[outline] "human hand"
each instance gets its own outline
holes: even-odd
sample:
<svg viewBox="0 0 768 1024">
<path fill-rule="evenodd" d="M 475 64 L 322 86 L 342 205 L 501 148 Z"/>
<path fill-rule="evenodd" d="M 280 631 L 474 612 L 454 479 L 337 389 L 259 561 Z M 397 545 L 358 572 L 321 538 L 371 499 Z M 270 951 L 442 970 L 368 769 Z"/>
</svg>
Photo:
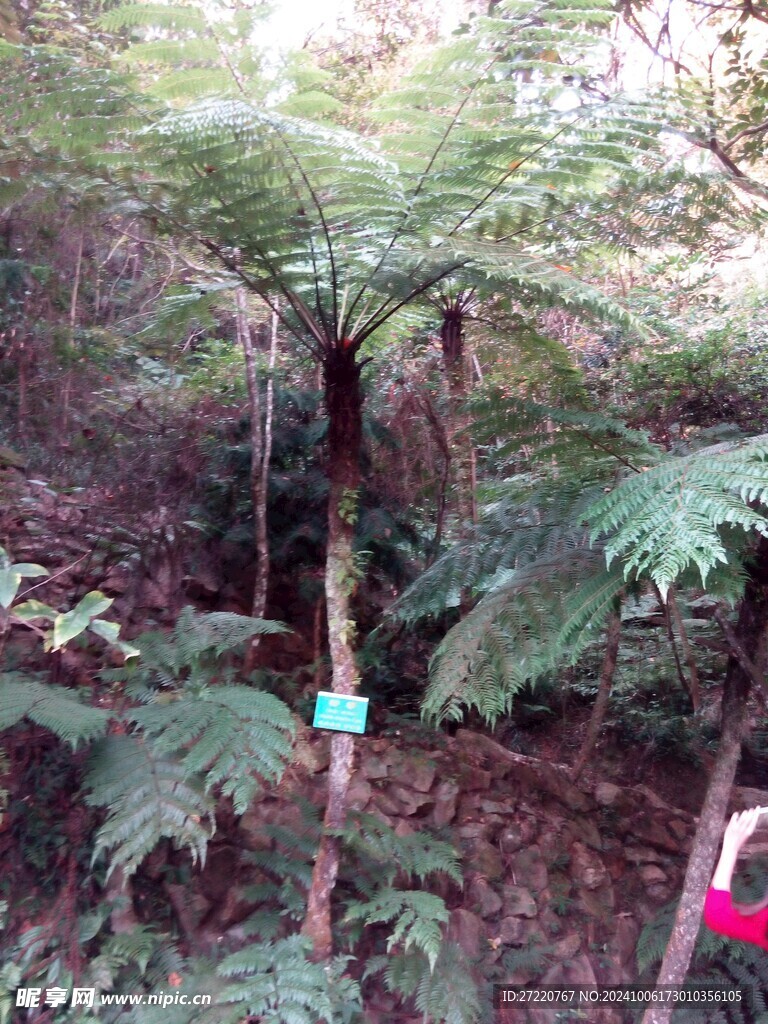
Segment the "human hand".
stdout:
<svg viewBox="0 0 768 1024">
<path fill-rule="evenodd" d="M 763 809 L 759 807 L 755 807 L 748 810 L 733 814 L 725 830 L 723 842 L 723 850 L 728 849 L 736 855 L 756 829 L 760 815 Z"/>
</svg>

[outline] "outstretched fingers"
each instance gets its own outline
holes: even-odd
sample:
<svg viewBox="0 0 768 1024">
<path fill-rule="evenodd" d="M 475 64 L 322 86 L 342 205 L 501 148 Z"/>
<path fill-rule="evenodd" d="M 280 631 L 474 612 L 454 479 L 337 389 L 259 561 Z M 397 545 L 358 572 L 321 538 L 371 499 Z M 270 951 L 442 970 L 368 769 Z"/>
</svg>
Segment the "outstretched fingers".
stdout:
<svg viewBox="0 0 768 1024">
<path fill-rule="evenodd" d="M 731 818 L 726 828 L 724 838 L 724 845 L 729 845 L 736 851 L 740 850 L 749 837 L 754 833 L 763 809 L 759 807 L 755 807 L 748 810 L 734 813 Z"/>
</svg>

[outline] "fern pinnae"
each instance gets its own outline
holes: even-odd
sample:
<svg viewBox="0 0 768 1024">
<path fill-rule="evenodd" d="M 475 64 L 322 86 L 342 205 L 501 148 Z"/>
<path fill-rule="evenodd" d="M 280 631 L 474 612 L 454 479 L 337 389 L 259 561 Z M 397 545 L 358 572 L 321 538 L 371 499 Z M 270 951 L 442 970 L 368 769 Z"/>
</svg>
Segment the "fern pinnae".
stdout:
<svg viewBox="0 0 768 1024">
<path fill-rule="evenodd" d="M 86 777 L 87 803 L 109 807 L 106 820 L 97 834 L 94 859 L 104 850 L 113 849 L 110 872 L 120 864 L 129 875 L 136 870 L 144 858 L 162 838 L 167 837 L 190 848 L 194 857 L 204 861 L 208 841 L 214 829 L 213 805 L 198 786 L 188 780 L 182 768 L 174 762 L 154 756 L 147 743 L 128 735 L 116 735 L 99 742 L 92 751 Z"/>
<path fill-rule="evenodd" d="M 109 715 L 104 711 L 84 704 L 77 693 L 62 687 L 47 685 L 35 678 L 16 673 L 3 673 L 0 677 L 0 731 L 14 726 L 25 717 L 50 730 L 74 748 L 81 742 L 90 742 L 106 733 Z"/>
</svg>

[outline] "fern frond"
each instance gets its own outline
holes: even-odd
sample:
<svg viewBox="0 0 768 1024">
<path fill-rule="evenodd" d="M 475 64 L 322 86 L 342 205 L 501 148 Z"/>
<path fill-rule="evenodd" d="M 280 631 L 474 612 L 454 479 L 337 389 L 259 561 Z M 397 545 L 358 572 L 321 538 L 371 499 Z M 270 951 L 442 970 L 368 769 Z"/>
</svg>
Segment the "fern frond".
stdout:
<svg viewBox="0 0 768 1024">
<path fill-rule="evenodd" d="M 47 685 L 32 677 L 26 677 L 18 673 L 0 674 L 0 730 L 11 728 L 25 717 L 51 731 L 75 749 L 80 741 L 89 742 L 103 735 L 106 730 L 109 717 L 105 711 L 83 704 L 78 694 L 59 686 Z"/>
<path fill-rule="evenodd" d="M 236 813 L 243 814 L 260 786 L 259 778 L 277 781 L 291 755 L 291 738 L 295 729 L 294 719 L 286 705 L 273 695 L 242 686 L 215 686 L 201 690 L 186 688 L 173 702 L 134 709 L 129 716 L 153 741 L 155 751 L 162 755 L 175 754 L 180 757 L 180 768 L 189 775 L 203 773 L 206 791 L 220 784 L 224 793 L 233 798 Z"/>
<path fill-rule="evenodd" d="M 458 856 L 453 846 L 422 831 L 402 836 L 375 816 L 355 811 L 342 834 L 344 844 L 366 868 L 370 865 L 378 880 L 384 879 L 390 885 L 397 874 L 424 882 L 431 874 L 443 874 L 461 886 L 463 882 Z"/>
<path fill-rule="evenodd" d="M 423 702 L 423 713 L 430 719 L 461 719 L 464 708 L 473 707 L 490 723 L 509 711 L 518 691 L 559 665 L 572 662 L 595 635 L 624 584 L 622 572 L 603 569 L 603 553 L 573 544 L 564 546 L 557 556 L 542 558 L 509 574 L 509 581 L 497 587 L 446 635 L 435 653 L 430 668 L 430 682 Z"/>
<path fill-rule="evenodd" d="M 194 858 L 204 861 L 208 842 L 215 828 L 213 802 L 179 764 L 156 754 L 149 743 L 139 737 L 115 735 L 99 742 L 91 753 L 86 779 L 89 805 L 108 807 L 107 818 L 96 837 L 94 857 L 104 850 L 112 850 L 111 870 L 121 864 L 128 875 L 135 872 L 143 859 L 162 838 L 171 838 L 177 845 L 189 847 Z"/>
<path fill-rule="evenodd" d="M 382 923 L 395 925 L 388 939 L 388 950 L 402 943 L 404 951 L 414 948 L 424 953 L 433 970 L 440 952 L 442 941 L 441 925 L 447 922 L 449 914 L 442 899 L 432 893 L 400 890 L 391 888 L 382 888 L 367 902 L 353 902 L 348 905 L 345 915 L 346 922 L 362 921 L 369 925 Z"/>
<path fill-rule="evenodd" d="M 253 944 L 226 958 L 218 968 L 218 973 L 223 977 L 237 980 L 230 983 L 221 995 L 219 1014 L 226 1013 L 225 1004 L 233 1004 L 234 1015 L 223 1018 L 228 1021 L 242 1020 L 244 1015 L 263 1016 L 276 1024 L 334 1024 L 336 999 L 340 996 L 351 1005 L 360 998 L 356 985 L 343 975 L 346 957 L 338 957 L 330 963 L 317 964 L 310 961 L 310 946 L 307 940 L 298 935 L 272 942 Z"/>
<path fill-rule="evenodd" d="M 624 575 L 647 573 L 664 596 L 673 581 L 691 564 L 696 564 L 704 583 L 710 570 L 718 563 L 728 561 L 720 527 L 738 527 L 746 533 L 768 534 L 768 518 L 755 506 L 765 505 L 768 494 L 768 436 L 760 436 L 747 441 L 703 449 L 687 457 L 670 458 L 646 472 L 626 477 L 606 496 L 596 503 L 588 515 L 593 539 L 606 536 L 605 551 L 609 565 L 615 558 L 623 558 Z"/>
<path fill-rule="evenodd" d="M 366 962 L 365 977 L 382 974 L 388 990 L 408 1000 L 414 1000 L 417 1009 L 426 1019 L 451 1024 L 476 1024 L 485 1019 L 488 1007 L 483 1004 L 476 980 L 473 976 L 464 953 L 455 943 L 444 941 L 433 969 L 424 953 L 414 950 L 407 952 L 390 952 L 386 956 L 372 957 Z"/>
</svg>

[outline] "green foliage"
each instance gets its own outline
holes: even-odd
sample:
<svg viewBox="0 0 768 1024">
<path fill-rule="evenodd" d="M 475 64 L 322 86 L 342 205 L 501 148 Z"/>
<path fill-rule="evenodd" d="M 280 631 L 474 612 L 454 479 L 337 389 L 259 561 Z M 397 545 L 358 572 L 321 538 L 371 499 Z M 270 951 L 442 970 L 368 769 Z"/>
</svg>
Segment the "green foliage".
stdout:
<svg viewBox="0 0 768 1024">
<path fill-rule="evenodd" d="M 430 875 L 442 874 L 461 886 L 462 877 L 455 849 L 448 843 L 431 835 L 425 830 L 400 836 L 389 826 L 373 815 L 356 812 L 350 816 L 350 822 L 342 835 L 345 846 L 354 856 L 358 864 L 355 883 L 367 893 L 374 892 L 379 885 L 391 886 L 396 877 L 426 882 Z M 367 875 L 372 881 L 366 881 Z"/>
<path fill-rule="evenodd" d="M 201 784 L 175 760 L 158 755 L 150 744 L 139 736 L 110 736 L 96 745 L 89 760 L 86 782 L 89 804 L 108 808 L 107 818 L 97 834 L 94 857 L 104 850 L 113 851 L 110 871 L 120 864 L 129 875 L 134 872 L 148 853 L 166 836 L 181 846 L 189 847 L 194 857 L 204 861 L 208 841 L 214 829 L 214 805 L 212 799 L 206 795 Z"/>
<path fill-rule="evenodd" d="M 278 779 L 290 754 L 294 721 L 286 705 L 275 696 L 244 686 L 212 686 L 200 690 L 188 685 L 166 704 L 167 693 L 161 695 L 162 702 L 131 712 L 130 717 L 154 743 L 157 752 L 177 755 L 183 770 L 190 774 L 203 773 L 206 790 L 220 784 L 224 794 L 232 797 L 236 812 L 243 814 L 259 787 L 258 776 L 273 781 Z"/>
<path fill-rule="evenodd" d="M 517 693 L 562 665 L 572 664 L 599 633 L 604 618 L 627 586 L 638 588 L 646 581 L 653 583 L 664 598 L 671 584 L 688 581 L 687 571 L 695 564 L 704 582 L 711 572 L 711 585 L 731 600 L 740 590 L 740 565 L 750 533 L 766 531 L 766 520 L 760 508 L 768 492 L 765 436 L 670 454 L 620 423 L 591 412 L 555 409 L 492 398 L 478 424 L 482 432 L 515 437 L 514 446 L 527 445 L 525 461 L 508 446 L 496 446 L 503 473 L 512 454 L 512 471 L 490 489 L 477 532 L 439 559 L 401 599 L 394 612 L 409 619 L 457 604 L 461 592 L 472 592 L 479 602 L 446 636 L 434 654 L 424 708 L 427 717 L 460 719 L 465 707 L 474 707 L 491 723 L 509 711 Z"/>
<path fill-rule="evenodd" d="M 431 969 L 434 969 L 443 942 L 441 925 L 448 921 L 449 914 L 441 897 L 426 892 L 404 891 L 389 888 L 379 890 L 372 900 L 348 904 L 345 919 L 350 922 L 361 920 L 368 924 L 395 923 L 387 944 L 388 952 L 400 944 L 405 952 L 412 948 L 419 950 L 427 956 Z"/>
<path fill-rule="evenodd" d="M 6 613 L 1 625 L 4 633 L 12 625 L 23 625 L 41 632 L 35 624 L 37 620 L 52 621 L 52 631 L 43 634 L 45 651 L 57 651 L 88 629 L 105 640 L 127 657 L 133 657 L 138 653 L 134 647 L 119 640 L 119 625 L 97 617 L 111 606 L 113 599 L 105 597 L 100 591 L 91 591 L 82 598 L 75 607 L 66 612 L 59 612 L 39 600 L 31 599 L 13 604 L 23 578 L 48 577 L 49 573 L 43 566 L 32 563 L 12 563 L 4 548 L 0 548 L 0 608 Z"/>
<path fill-rule="evenodd" d="M 224 991 L 215 1019 L 222 1024 L 235 1024 L 243 1019 L 243 1014 L 262 1015 L 275 1024 L 332 1024 L 349 1019 L 349 1009 L 357 1003 L 359 995 L 356 983 L 344 974 L 347 957 L 338 957 L 325 964 L 312 963 L 308 958 L 310 952 L 309 943 L 298 935 L 273 942 L 253 944 L 226 958 L 219 967 L 219 974 L 233 980 Z M 339 1015 L 341 1006 L 347 1009 Z"/>
<path fill-rule="evenodd" d="M 476 981 L 468 965 L 466 956 L 456 944 L 445 942 L 435 963 L 431 964 L 424 952 L 395 953 L 370 958 L 366 966 L 366 977 L 382 972 L 387 989 L 413 1002 L 425 1020 L 451 1024 L 474 1024 L 483 1017 L 484 1004 Z"/>
<path fill-rule="evenodd" d="M 46 684 L 35 678 L 17 673 L 2 673 L 0 677 L 0 730 L 9 729 L 16 725 L 25 717 L 52 732 L 74 748 L 81 742 L 89 742 L 103 735 L 106 730 L 109 716 L 105 711 L 85 705 L 79 693 Z"/>
<path fill-rule="evenodd" d="M 650 349 L 637 360 L 625 363 L 623 369 L 629 389 L 629 400 L 637 410 L 634 415 L 661 425 L 671 432 L 675 427 L 690 435 L 696 429 L 729 422 L 755 432 L 764 428 L 763 416 L 768 375 L 768 355 L 762 329 L 763 310 L 757 309 L 749 317 L 734 310 L 726 313 L 704 315 L 697 309 L 698 316 L 703 319 L 707 330 L 673 337 L 667 344 Z"/>
<path fill-rule="evenodd" d="M 285 631 L 280 624 L 227 613 L 197 614 L 189 607 L 181 612 L 172 634 L 148 633 L 139 639 L 140 662 L 110 675 L 128 680 L 128 691 L 146 703 L 125 712 L 124 720 L 140 731 L 133 735 L 111 737 L 94 749 L 87 778 L 90 803 L 109 807 L 109 815 L 97 838 L 97 851 L 114 848 L 113 864 L 121 864 L 131 874 L 162 837 L 170 837 L 202 859 L 214 825 L 211 791 L 218 787 L 233 799 L 237 814 L 245 811 L 259 786 L 259 778 L 277 781 L 290 755 L 294 723 L 288 708 L 273 695 L 244 686 L 222 684 L 229 674 L 220 664 L 221 657 L 257 634 Z"/>
<path fill-rule="evenodd" d="M 48 571 L 42 566 L 28 563 L 11 563 L 5 549 L 0 548 L 0 602 L 0 607 L 6 610 L 10 607 L 18 591 L 22 578 L 27 577 L 36 577 L 49 575 Z"/>
<path fill-rule="evenodd" d="M 697 565 L 703 582 L 717 563 L 728 563 L 726 543 L 719 529 L 727 524 L 739 527 L 746 532 L 768 533 L 766 518 L 757 508 L 768 496 L 768 436 L 760 436 L 746 441 L 717 445 L 685 457 L 670 458 L 646 471 L 627 476 L 604 498 L 596 503 L 588 514 L 592 539 L 607 536 L 605 551 L 608 564 L 622 555 L 625 578 L 647 573 L 664 596 L 673 582 L 692 564 Z"/>
</svg>

